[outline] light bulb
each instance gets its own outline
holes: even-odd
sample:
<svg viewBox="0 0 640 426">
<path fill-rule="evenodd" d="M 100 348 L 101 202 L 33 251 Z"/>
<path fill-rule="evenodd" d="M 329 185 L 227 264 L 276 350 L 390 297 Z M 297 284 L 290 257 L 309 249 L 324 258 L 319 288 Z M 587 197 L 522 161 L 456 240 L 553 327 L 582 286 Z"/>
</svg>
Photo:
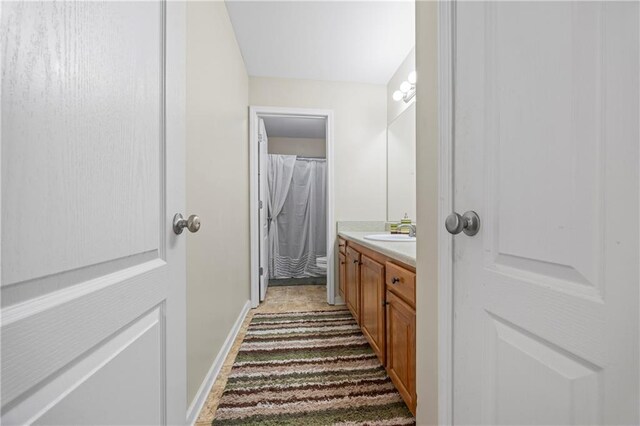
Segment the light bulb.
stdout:
<svg viewBox="0 0 640 426">
<path fill-rule="evenodd" d="M 400 91 L 404 93 L 408 93 L 409 92 L 411 88 L 411 84 L 409 82 L 405 81 L 401 83 L 400 87 Z"/>
<path fill-rule="evenodd" d="M 411 84 L 415 84 L 417 80 L 417 76 L 416 71 L 412 71 L 408 76 L 408 82 Z"/>
<path fill-rule="evenodd" d="M 392 97 L 394 101 L 399 101 L 403 98 L 403 94 L 401 91 L 397 90 L 393 93 Z"/>
</svg>

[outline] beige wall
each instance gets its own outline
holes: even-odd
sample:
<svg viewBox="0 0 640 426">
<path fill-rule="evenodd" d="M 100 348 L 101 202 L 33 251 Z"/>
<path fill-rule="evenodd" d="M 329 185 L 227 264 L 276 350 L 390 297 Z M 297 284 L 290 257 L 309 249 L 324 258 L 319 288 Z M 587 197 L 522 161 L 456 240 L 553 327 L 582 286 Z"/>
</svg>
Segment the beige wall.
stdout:
<svg viewBox="0 0 640 426">
<path fill-rule="evenodd" d="M 438 304 L 437 279 L 438 254 L 437 250 L 438 226 L 442 226 L 438 220 L 438 166 L 437 65 L 437 2 L 416 1 L 416 59 L 418 79 L 416 101 L 417 113 L 417 139 L 416 143 L 417 159 L 417 220 L 418 226 L 417 253 L 417 389 L 418 400 L 417 425 L 438 424 L 437 389 L 438 382 L 437 335 Z"/>
<path fill-rule="evenodd" d="M 268 152 L 271 154 L 296 155 L 303 156 L 325 158 L 326 148 L 325 139 L 305 138 L 277 137 L 268 137 Z"/>
<path fill-rule="evenodd" d="M 327 109 L 334 110 L 335 220 L 363 221 L 372 220 L 382 221 L 386 219 L 386 85 L 270 78 L 250 77 L 250 105 Z"/>
<path fill-rule="evenodd" d="M 416 100 L 415 96 L 408 104 L 403 101 L 394 101 L 392 97 L 393 93 L 399 89 L 401 82 L 406 81 L 410 72 L 415 70 L 416 65 L 415 54 L 415 48 L 413 48 L 396 71 L 387 84 L 387 117 L 388 123 L 392 122 L 410 105 Z"/>
<path fill-rule="evenodd" d="M 197 213 L 203 222 L 198 234 L 187 234 L 187 356 L 188 404 L 192 401 L 249 295 L 248 98 L 249 83 L 244 64 L 229 19 L 224 2 L 189 2 L 187 8 L 187 132 L 186 160 L 187 164 L 187 214 Z"/>
</svg>

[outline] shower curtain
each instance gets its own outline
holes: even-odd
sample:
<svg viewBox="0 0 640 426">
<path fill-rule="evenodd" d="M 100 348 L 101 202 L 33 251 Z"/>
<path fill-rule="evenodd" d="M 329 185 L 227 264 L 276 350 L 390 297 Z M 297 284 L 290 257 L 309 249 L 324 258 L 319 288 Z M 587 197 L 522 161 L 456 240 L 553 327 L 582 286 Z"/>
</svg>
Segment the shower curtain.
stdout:
<svg viewBox="0 0 640 426">
<path fill-rule="evenodd" d="M 269 215 L 270 219 L 269 236 L 270 247 L 269 254 L 269 278 L 297 278 L 322 276 L 326 275 L 326 269 L 318 268 L 316 264 L 317 257 L 326 257 L 326 161 L 322 159 L 302 159 L 291 156 L 270 154 L 268 164 Z"/>
</svg>

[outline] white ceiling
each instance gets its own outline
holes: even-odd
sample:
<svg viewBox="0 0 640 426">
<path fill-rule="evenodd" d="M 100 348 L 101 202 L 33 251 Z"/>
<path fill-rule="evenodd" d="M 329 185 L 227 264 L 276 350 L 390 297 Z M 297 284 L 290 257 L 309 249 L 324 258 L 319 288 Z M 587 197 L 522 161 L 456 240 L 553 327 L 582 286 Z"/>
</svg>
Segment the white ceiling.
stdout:
<svg viewBox="0 0 640 426">
<path fill-rule="evenodd" d="M 266 131 L 268 137 L 310 138 L 319 139 L 326 139 L 326 127 L 324 118 L 290 117 L 277 117 L 263 117 Z"/>
<path fill-rule="evenodd" d="M 377 1 L 253 1 L 226 0 L 226 4 L 249 75 L 255 76 L 387 84 L 393 74 L 415 44 L 415 3 L 411 0 Z"/>
</svg>

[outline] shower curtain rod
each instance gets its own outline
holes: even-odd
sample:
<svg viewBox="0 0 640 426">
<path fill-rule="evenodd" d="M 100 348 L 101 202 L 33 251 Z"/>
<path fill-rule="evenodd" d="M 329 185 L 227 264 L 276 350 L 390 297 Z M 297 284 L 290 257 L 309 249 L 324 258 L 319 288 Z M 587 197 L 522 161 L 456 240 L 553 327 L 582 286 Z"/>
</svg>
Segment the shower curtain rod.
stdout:
<svg viewBox="0 0 640 426">
<path fill-rule="evenodd" d="M 296 159 L 305 160 L 319 160 L 326 161 L 326 158 L 320 157 L 316 157 L 300 156 L 296 156 Z"/>
</svg>

